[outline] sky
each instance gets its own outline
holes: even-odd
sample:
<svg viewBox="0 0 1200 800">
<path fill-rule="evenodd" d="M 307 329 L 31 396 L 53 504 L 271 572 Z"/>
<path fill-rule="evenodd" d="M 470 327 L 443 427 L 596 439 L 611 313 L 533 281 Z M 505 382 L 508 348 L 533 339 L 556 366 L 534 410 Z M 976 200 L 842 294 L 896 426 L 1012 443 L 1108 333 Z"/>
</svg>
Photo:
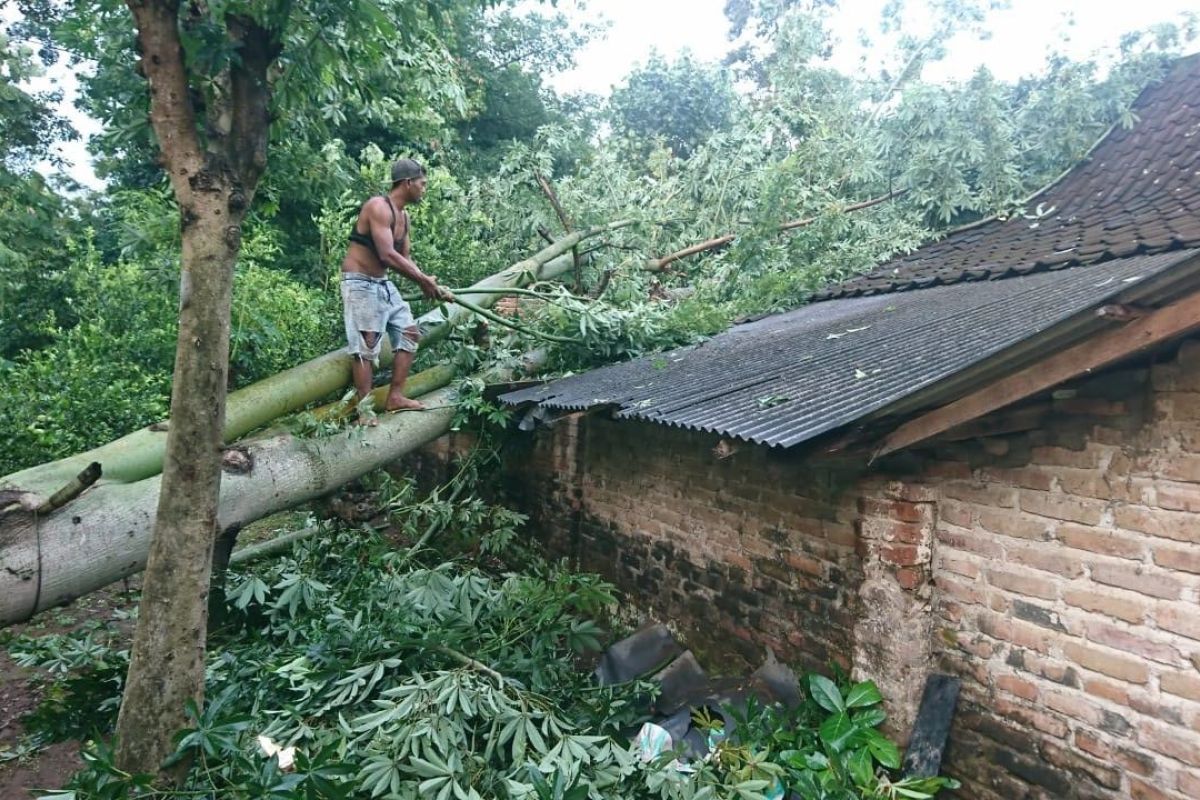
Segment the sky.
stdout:
<svg viewBox="0 0 1200 800">
<path fill-rule="evenodd" d="M 1197 0 L 1012 0 L 1010 9 L 991 13 L 986 24 L 992 38 L 984 42 L 968 36 L 952 43 L 948 59 L 925 72 L 928 80 L 949 80 L 969 74 L 983 63 L 1001 80 L 1010 80 L 1039 72 L 1049 50 L 1058 45 L 1077 57 L 1117 44 L 1121 34 L 1166 21 L 1177 21 L 1186 10 L 1200 10 Z M 575 19 L 608 19 L 608 31 L 578 53 L 576 68 L 548 79 L 551 86 L 561 92 L 583 91 L 604 95 L 639 63 L 644 63 L 654 50 L 669 58 L 688 48 L 699 59 L 719 60 L 728 49 L 727 22 L 723 14 L 724 0 L 592 0 L 584 5 L 580 0 L 559 0 L 557 6 Z M 860 28 L 875 34 L 884 0 L 843 0 L 832 25 L 841 43 L 835 65 L 847 71 L 858 70 L 864 53 L 856 44 Z M 86 186 L 100 186 L 89 165 L 83 140 L 62 145 L 61 153 L 72 164 L 71 175 Z M 97 123 L 72 114 L 72 121 L 84 136 L 99 132 Z M 75 74 L 62 70 L 55 76 L 68 98 L 74 90 Z M 918 0 L 911 20 L 915 34 L 929 19 Z M 6 4 L 0 3 L 0 16 L 10 13 Z M 1190 51 L 1200 50 L 1200 42 L 1192 42 Z"/>
</svg>

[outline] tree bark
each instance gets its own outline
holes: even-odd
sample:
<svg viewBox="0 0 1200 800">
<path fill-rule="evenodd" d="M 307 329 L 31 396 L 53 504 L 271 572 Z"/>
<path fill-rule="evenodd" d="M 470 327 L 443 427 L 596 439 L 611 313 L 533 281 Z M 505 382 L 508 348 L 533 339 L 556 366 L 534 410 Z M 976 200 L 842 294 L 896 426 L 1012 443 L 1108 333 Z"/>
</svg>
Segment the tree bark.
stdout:
<svg viewBox="0 0 1200 800">
<path fill-rule="evenodd" d="M 217 521 L 227 380 L 233 271 L 240 250 L 242 221 L 266 161 L 269 91 L 265 72 L 279 52 L 278 43 L 256 23 L 233 14 L 225 18 L 228 38 L 239 55 L 206 95 L 205 147 L 201 147 L 180 33 L 179 5 L 172 0 L 128 0 L 137 26 L 143 72 L 149 85 L 150 117 L 180 211 L 182 240 L 179 321 L 169 426 L 137 624 L 123 698 L 117 722 L 115 761 L 126 772 L 157 774 L 171 751 L 173 733 L 187 725 L 187 702 L 203 705 L 208 596 Z"/>
</svg>

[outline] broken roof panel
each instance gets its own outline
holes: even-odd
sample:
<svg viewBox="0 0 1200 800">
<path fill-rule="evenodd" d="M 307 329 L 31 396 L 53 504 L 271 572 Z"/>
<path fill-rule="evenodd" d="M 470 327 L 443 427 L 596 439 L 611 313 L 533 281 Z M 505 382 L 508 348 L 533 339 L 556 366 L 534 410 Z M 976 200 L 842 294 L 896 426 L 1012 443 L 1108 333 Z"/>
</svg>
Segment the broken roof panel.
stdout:
<svg viewBox="0 0 1200 800">
<path fill-rule="evenodd" d="M 955 232 L 910 254 L 886 262 L 869 273 L 826 288 L 814 297 L 818 300 L 903 291 L 974 280 L 989 280 L 1144 254 L 1200 246 L 1200 55 L 1180 59 L 1162 82 L 1145 90 L 1132 109 L 1141 121 L 1129 129 L 1115 128 L 1082 163 L 1032 201 L 1029 216 L 987 221 Z"/>
<path fill-rule="evenodd" d="M 615 405 L 618 417 L 651 421 L 741 438 L 757 443 L 788 447 L 851 423 L 1003 352 L 1089 309 L 1115 300 L 1157 275 L 1200 254 L 1200 248 L 1117 260 L 1092 266 L 981 283 L 962 283 L 919 291 L 832 300 L 734 327 L 702 344 L 607 367 L 500 396 L 509 405 L 536 403 L 551 409 L 576 410 Z"/>
</svg>

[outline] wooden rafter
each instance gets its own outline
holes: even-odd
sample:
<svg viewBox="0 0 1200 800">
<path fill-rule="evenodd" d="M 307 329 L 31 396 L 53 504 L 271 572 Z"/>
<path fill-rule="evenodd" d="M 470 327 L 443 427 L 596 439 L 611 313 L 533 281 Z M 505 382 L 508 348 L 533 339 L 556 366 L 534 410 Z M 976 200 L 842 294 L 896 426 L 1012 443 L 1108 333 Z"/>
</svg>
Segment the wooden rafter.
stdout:
<svg viewBox="0 0 1200 800">
<path fill-rule="evenodd" d="M 877 458 L 931 438 L 958 426 L 1057 385 L 1076 376 L 1092 371 L 1200 326 L 1200 293 L 1196 293 L 1114 329 L 1106 331 L 973 392 L 951 403 L 924 414 L 900 426 L 887 436 L 875 454 Z"/>
</svg>

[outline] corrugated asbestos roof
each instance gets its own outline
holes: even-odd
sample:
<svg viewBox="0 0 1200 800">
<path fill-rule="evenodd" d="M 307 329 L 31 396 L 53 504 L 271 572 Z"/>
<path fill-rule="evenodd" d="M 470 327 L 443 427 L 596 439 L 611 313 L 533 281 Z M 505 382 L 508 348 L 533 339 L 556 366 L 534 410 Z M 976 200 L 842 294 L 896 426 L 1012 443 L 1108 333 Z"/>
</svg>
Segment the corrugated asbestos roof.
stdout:
<svg viewBox="0 0 1200 800">
<path fill-rule="evenodd" d="M 918 289 L 964 281 L 988 280 L 1150 253 L 1200 246 L 1200 54 L 1178 60 L 1163 81 L 1145 90 L 1132 109 L 1141 121 L 1130 129 L 1114 129 L 1095 149 L 1089 158 L 1033 201 L 1043 209 L 1043 216 L 1033 220 L 1022 217 L 991 221 L 962 231 L 883 264 L 871 272 L 818 292 L 816 300 Z"/>
<path fill-rule="evenodd" d="M 537 403 L 552 409 L 576 410 L 615 405 L 618 418 L 640 419 L 746 439 L 756 443 L 789 447 L 850 423 L 958 373 L 1081 313 L 1133 290 L 1148 279 L 1200 253 L 1197 249 L 1115 260 L 1089 267 L 981 283 L 963 283 L 920 291 L 833 300 L 737 326 L 700 345 L 642 358 L 501 396 L 510 405 Z"/>
</svg>

